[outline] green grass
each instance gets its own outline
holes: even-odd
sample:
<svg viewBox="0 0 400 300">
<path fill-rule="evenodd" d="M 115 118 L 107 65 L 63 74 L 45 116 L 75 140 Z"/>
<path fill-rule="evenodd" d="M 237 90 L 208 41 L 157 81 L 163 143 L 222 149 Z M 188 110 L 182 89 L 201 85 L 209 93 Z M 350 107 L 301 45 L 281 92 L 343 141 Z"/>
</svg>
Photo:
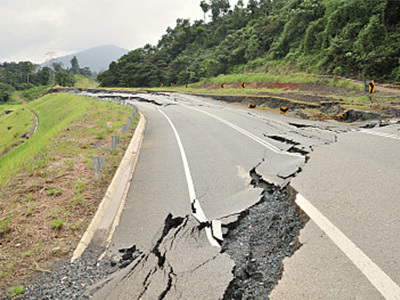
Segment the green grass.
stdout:
<svg viewBox="0 0 400 300">
<path fill-rule="evenodd" d="M 360 90 L 360 86 L 351 82 L 347 80 L 338 80 L 338 81 L 327 78 L 323 78 L 311 76 L 307 76 L 307 74 L 290 75 L 284 74 L 285 75 L 265 74 L 231 74 L 229 75 L 220 75 L 216 77 L 212 78 L 205 79 L 197 83 L 190 85 L 194 87 L 199 86 L 205 84 L 210 84 L 217 85 L 222 83 L 229 84 L 239 84 L 240 82 L 251 83 L 294 83 L 301 84 L 301 83 L 326 85 L 353 89 Z"/>
<path fill-rule="evenodd" d="M 11 110 L 14 106 L 15 105 L 6 104 L 2 104 L 4 105 L 0 105 L 0 114 L 1 114 L 6 110 L 10 109 L 11 107 Z"/>
<path fill-rule="evenodd" d="M 34 116 L 30 110 L 25 107 L 17 105 L 13 106 L 6 105 L 8 106 L 0 106 L 0 115 L 6 110 L 12 110 L 13 112 L 6 115 L 0 116 L 0 152 L 18 142 L 26 140 L 21 136 L 30 131 L 34 128 Z"/>
<path fill-rule="evenodd" d="M 38 86 L 27 90 L 20 93 L 21 97 L 28 102 L 30 102 L 34 100 L 42 94 L 49 90 L 52 87 L 50 86 Z"/>
<path fill-rule="evenodd" d="M 64 225 L 64 220 L 60 218 L 56 218 L 58 219 L 53 219 L 52 222 L 52 227 L 57 230 L 61 229 Z"/>
<path fill-rule="evenodd" d="M 25 106 L 25 110 L 28 107 L 34 110 L 37 114 L 39 118 L 39 126 L 37 132 L 28 140 L 10 152 L 0 158 L 0 185 L 6 183 L 12 175 L 16 173 L 23 166 L 30 163 L 31 158 L 44 151 L 45 148 L 58 133 L 66 128 L 70 122 L 88 110 L 92 101 L 82 96 L 66 94 L 54 94 L 47 95 Z M 43 154 L 43 159 L 45 162 L 46 158 Z"/>
<path fill-rule="evenodd" d="M 7 295 L 9 298 L 13 298 L 24 292 L 25 288 L 25 286 L 15 285 L 17 286 L 14 286 L 8 290 Z"/>
<path fill-rule="evenodd" d="M 75 75 L 76 82 L 74 85 L 74 87 L 79 88 L 97 88 L 98 86 L 98 84 L 94 79 L 85 77 L 81 75 Z"/>
<path fill-rule="evenodd" d="M 20 100 L 17 96 L 20 92 L 21 91 L 14 91 L 11 95 L 11 96 L 9 100 L 8 102 L 7 100 L 7 105 L 18 105 L 22 104 L 21 98 Z"/>
</svg>

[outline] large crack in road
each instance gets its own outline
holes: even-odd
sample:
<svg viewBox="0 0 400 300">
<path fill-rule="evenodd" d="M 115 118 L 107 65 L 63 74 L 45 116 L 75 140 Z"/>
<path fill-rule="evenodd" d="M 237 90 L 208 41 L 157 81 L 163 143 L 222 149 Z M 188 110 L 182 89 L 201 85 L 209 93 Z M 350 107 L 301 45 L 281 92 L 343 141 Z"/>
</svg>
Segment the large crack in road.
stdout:
<svg viewBox="0 0 400 300">
<path fill-rule="evenodd" d="M 283 269 L 282 262 L 285 257 L 290 256 L 300 247 L 297 240 L 300 229 L 303 227 L 305 219 L 301 218 L 297 211 L 292 192 L 290 187 L 282 188 L 264 181 L 254 168 L 250 173 L 253 179 L 252 184 L 263 189 L 261 201 L 241 213 L 238 221 L 227 225 L 228 232 L 224 238 L 224 243 L 222 247 L 222 252 L 227 253 L 235 262 L 234 277 L 224 295 L 224 299 L 267 299 L 268 295 L 281 278 Z"/>
<path fill-rule="evenodd" d="M 283 270 L 282 260 L 291 255 L 301 246 L 298 241 L 298 236 L 307 219 L 294 202 L 295 192 L 290 186 L 290 179 L 300 173 L 303 166 L 299 166 L 285 178 L 285 184 L 281 186 L 268 182 L 258 168 L 263 164 L 262 170 L 268 169 L 268 162 L 263 160 L 249 172 L 252 188 L 260 190 L 260 201 L 237 214 L 220 218 L 223 222 L 224 240 L 221 248 L 211 247 L 204 232 L 204 227 L 191 216 L 174 216 L 170 214 L 165 217 L 164 226 L 154 238 L 153 246 L 149 249 L 136 249 L 135 245 L 128 249 L 121 249 L 118 256 L 106 257 L 98 263 L 92 258 L 99 253 L 89 248 L 82 258 L 73 263 L 65 262 L 62 269 L 50 274 L 44 275 L 36 284 L 29 288 L 23 299 L 40 299 L 56 295 L 64 299 L 90 298 L 95 299 L 188 299 L 196 298 L 207 299 L 266 299 L 281 278 Z M 283 151 L 303 155 L 305 165 L 314 147 L 336 142 L 336 134 L 329 129 L 306 125 L 302 126 L 281 122 L 282 126 L 265 118 L 273 132 L 264 132 L 264 137 L 278 143 Z M 155 99 L 146 99 L 137 96 L 135 100 L 157 105 L 162 105 Z M 81 283 L 83 273 L 90 278 L 89 289 L 87 282 Z M 276 134 L 274 130 L 281 130 L 285 127 L 282 134 Z"/>
</svg>

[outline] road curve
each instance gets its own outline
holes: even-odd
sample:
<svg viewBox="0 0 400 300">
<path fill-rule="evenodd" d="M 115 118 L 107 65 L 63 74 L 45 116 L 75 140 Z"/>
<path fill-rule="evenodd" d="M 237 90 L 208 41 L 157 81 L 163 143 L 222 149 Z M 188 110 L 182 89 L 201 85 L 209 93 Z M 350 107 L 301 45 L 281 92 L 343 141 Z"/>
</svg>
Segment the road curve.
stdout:
<svg viewBox="0 0 400 300">
<path fill-rule="evenodd" d="M 360 163 L 368 176 L 374 175 L 379 182 L 386 182 L 386 190 L 396 184 L 388 178 L 396 178 L 399 168 L 389 162 L 395 157 L 374 163 L 375 157 L 385 157 L 399 145 L 386 142 L 374 143 L 370 141 L 379 137 L 352 130 L 346 126 L 301 120 L 191 96 L 171 94 L 161 95 L 133 95 L 130 101 L 137 104 L 148 120 L 143 144 L 124 210 L 107 253 L 108 257 L 117 257 L 120 249 L 135 246 L 142 251 L 141 259 L 116 275 L 107 285 L 96 292 L 93 298 L 102 299 L 112 297 L 120 299 L 153 298 L 186 299 L 196 295 L 202 299 L 221 299 L 233 278 L 232 271 L 235 264 L 226 253 L 221 253 L 219 248 L 211 246 L 204 231 L 195 229 L 198 224 L 191 216 L 193 211 L 192 198 L 180 147 L 173 129 L 177 132 L 186 156 L 196 198 L 208 220 L 218 220 L 227 225 L 238 218 L 240 213 L 260 201 L 262 189 L 252 186 L 251 170 L 255 171 L 267 182 L 283 187 L 290 183 L 314 205 L 387 274 L 398 288 L 398 254 L 394 250 L 398 238 L 396 213 L 398 207 L 386 199 L 399 194 L 380 193 L 379 201 L 371 201 L 372 191 L 378 190 L 372 182 L 365 184 L 365 177 L 360 177 Z M 278 300 L 297 295 L 297 299 L 321 298 L 334 299 L 338 295 L 354 298 L 373 295 L 377 299 L 383 295 L 365 276 L 311 220 L 301 234 L 302 248 L 291 258 L 286 260 L 283 278 L 271 296 Z M 365 218 L 374 222 L 387 221 L 381 230 L 372 230 Z M 382 164 L 387 172 L 372 172 Z M 314 285 L 315 275 L 322 284 Z M 370 149 L 361 153 L 358 147 L 363 143 L 362 149 Z M 312 275 L 301 278 L 303 273 Z M 306 157 L 312 157 L 306 165 Z M 362 198 L 362 210 L 358 208 Z M 340 182 L 347 183 L 346 188 Z M 351 286 L 359 287 L 351 290 Z"/>
</svg>

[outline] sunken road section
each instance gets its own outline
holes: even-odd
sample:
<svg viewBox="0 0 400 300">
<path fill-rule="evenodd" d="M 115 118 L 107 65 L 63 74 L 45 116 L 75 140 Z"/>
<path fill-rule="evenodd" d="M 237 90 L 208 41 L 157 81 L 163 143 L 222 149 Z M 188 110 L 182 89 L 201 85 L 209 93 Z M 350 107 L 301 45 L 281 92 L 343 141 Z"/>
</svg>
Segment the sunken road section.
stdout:
<svg viewBox="0 0 400 300">
<path fill-rule="evenodd" d="M 228 225 L 228 231 L 224 239 L 221 251 L 228 254 L 235 262 L 235 267 L 233 271 L 234 277 L 226 291 L 223 299 L 267 299 L 269 294 L 281 278 L 283 270 L 282 260 L 292 255 L 300 246 L 297 238 L 300 232 L 308 218 L 300 211 L 294 202 L 295 194 L 292 188 L 288 186 L 283 188 L 274 185 L 264 181 L 253 169 L 250 173 L 252 178 L 252 184 L 256 187 L 260 187 L 264 189 L 260 202 L 241 213 L 237 221 Z"/>
</svg>

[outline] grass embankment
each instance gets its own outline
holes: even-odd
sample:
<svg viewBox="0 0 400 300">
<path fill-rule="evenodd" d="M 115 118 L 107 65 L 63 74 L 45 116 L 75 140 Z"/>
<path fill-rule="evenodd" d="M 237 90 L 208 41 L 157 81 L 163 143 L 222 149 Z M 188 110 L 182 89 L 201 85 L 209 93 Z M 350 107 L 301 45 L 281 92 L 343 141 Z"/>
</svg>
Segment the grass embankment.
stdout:
<svg viewBox="0 0 400 300">
<path fill-rule="evenodd" d="M 0 159 L 1 171 L 0 198 L 0 289 L 3 293 L 13 286 L 25 284 L 36 272 L 45 272 L 53 262 L 72 253 L 91 220 L 122 158 L 126 148 L 133 134 L 131 129 L 125 138 L 121 138 L 121 143 L 116 150 L 111 151 L 111 135 L 120 135 L 122 125 L 133 112 L 130 108 L 113 103 L 100 101 L 76 95 L 62 94 L 51 94 L 28 104 L 39 116 L 39 128 L 32 138 Z M 102 170 L 102 177 L 100 181 L 94 179 L 93 156 L 105 156 L 106 168 Z"/>
<path fill-rule="evenodd" d="M 47 86 L 37 86 L 24 91 L 14 91 L 11 96 L 10 100 L 6 103 L 9 105 L 17 105 L 22 104 L 33 101 L 52 87 L 53 86 L 49 85 Z"/>
<path fill-rule="evenodd" d="M 91 78 L 85 77 L 81 75 L 75 75 L 76 82 L 74 85 L 74 87 L 79 88 L 97 88 L 99 84 L 93 79 Z"/>
<path fill-rule="evenodd" d="M 297 108 L 296 111 L 305 113 L 307 117 L 319 119 L 323 118 L 328 119 L 336 118 L 337 112 L 328 113 L 321 111 L 322 109 L 307 108 L 312 105 L 316 107 L 329 103 L 340 104 L 340 109 L 353 109 L 371 112 L 377 112 L 385 115 L 393 109 L 400 110 L 400 101 L 399 92 L 395 90 L 384 89 L 378 86 L 375 87 L 376 93 L 372 95 L 372 105 L 370 105 L 370 98 L 366 95 L 363 83 L 351 81 L 346 79 L 331 78 L 298 73 L 294 74 L 281 73 L 283 74 L 242 74 L 220 75 L 214 78 L 205 79 L 197 83 L 189 84 L 188 88 L 181 86 L 154 88 L 149 90 L 176 92 L 190 94 L 233 96 L 250 97 L 254 99 L 258 98 L 261 103 L 267 98 L 271 98 L 298 106 L 305 106 L 306 108 L 302 109 Z M 267 104 L 260 107 L 279 112 L 279 109 L 268 108 Z M 241 82 L 245 82 L 247 88 L 241 89 Z M 223 83 L 225 84 L 225 88 L 219 87 Z"/>
<path fill-rule="evenodd" d="M 220 75 L 216 77 L 203 80 L 197 83 L 192 86 L 201 85 L 218 85 L 222 83 L 229 84 L 240 84 L 241 82 L 250 83 L 280 83 L 287 84 L 291 83 L 298 84 L 314 84 L 353 89 L 357 90 L 361 90 L 360 86 L 351 82 L 347 80 L 337 80 L 333 79 L 310 76 L 306 74 L 302 75 L 276 74 L 232 74 L 228 75 Z"/>
<path fill-rule="evenodd" d="M 9 150 L 13 147 L 18 145 L 24 141 L 26 135 L 33 131 L 35 124 L 35 118 L 32 112 L 28 108 L 16 105 L 11 106 L 0 106 L 0 126 L 0 156 Z M 5 115 L 5 111 L 12 111 L 9 113 Z"/>
<path fill-rule="evenodd" d="M 25 101 L 30 102 L 36 99 L 41 95 L 47 91 L 53 86 L 50 85 L 48 86 L 40 86 L 34 87 L 25 91 L 23 91 L 20 95 Z"/>
<path fill-rule="evenodd" d="M 74 119 L 87 110 L 88 103 L 87 101 L 81 102 L 83 98 L 75 97 L 66 94 L 44 96 L 40 101 L 33 102 L 25 107 L 30 108 L 36 112 L 39 118 L 39 127 L 36 133 L 26 142 L 4 156 L 0 157 L 0 185 L 5 184 L 20 168 L 28 163 L 37 153 L 41 152 L 58 132 Z"/>
<path fill-rule="evenodd" d="M 294 75 L 284 74 L 233 74 L 229 75 L 220 75 L 216 77 L 204 79 L 196 83 L 189 84 L 187 89 L 183 86 L 173 86 L 175 87 L 165 86 L 162 88 L 152 88 L 148 90 L 178 92 L 204 94 L 240 96 L 253 96 L 267 94 L 281 94 L 290 92 L 322 94 L 322 96 L 350 94 L 359 94 L 363 91 L 363 87 L 359 84 L 347 80 L 341 79 L 325 78 L 310 76 L 306 74 L 298 74 Z M 241 82 L 246 83 L 246 89 L 241 88 Z M 221 83 L 225 84 L 225 88 L 220 88 Z"/>
</svg>

